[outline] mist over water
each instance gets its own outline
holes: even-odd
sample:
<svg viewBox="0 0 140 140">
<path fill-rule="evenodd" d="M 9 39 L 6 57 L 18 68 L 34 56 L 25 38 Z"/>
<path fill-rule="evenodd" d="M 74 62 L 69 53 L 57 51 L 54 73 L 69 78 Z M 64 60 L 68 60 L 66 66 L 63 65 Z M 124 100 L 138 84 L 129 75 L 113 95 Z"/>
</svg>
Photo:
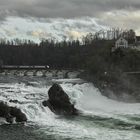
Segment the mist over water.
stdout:
<svg viewBox="0 0 140 140">
<path fill-rule="evenodd" d="M 85 82 L 84 81 L 73 76 L 68 79 L 56 78 L 52 77 L 48 78 L 27 76 L 28 77 L 12 76 L 4 76 L 0 75 L 0 100 L 8 103 L 9 105 L 18 107 L 27 115 L 28 121 L 25 125 L 21 124 L 16 124 L 12 125 L 6 124 L 4 120 L 0 118 L 0 139 L 3 140 L 60 140 L 117 140 L 140 140 L 140 104 L 132 103 L 133 104 L 115 101 L 101 95 L 101 94 L 97 88 L 95 88 L 93 84 Z M 54 82 L 59 83 L 69 96 L 71 100 L 80 111 L 82 113 L 76 117 L 70 117 L 58 116 L 53 113 L 46 107 L 42 107 L 42 101 L 47 99 L 48 97 L 47 93 L 49 89 Z M 11 100 L 16 100 L 16 103 L 8 102 Z"/>
</svg>

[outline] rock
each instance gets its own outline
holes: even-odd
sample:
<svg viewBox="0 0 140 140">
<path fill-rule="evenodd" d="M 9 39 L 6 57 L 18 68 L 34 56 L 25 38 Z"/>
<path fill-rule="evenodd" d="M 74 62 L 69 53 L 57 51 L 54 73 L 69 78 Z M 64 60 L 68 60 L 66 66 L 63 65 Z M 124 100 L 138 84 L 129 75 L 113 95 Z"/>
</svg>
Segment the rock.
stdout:
<svg viewBox="0 0 140 140">
<path fill-rule="evenodd" d="M 14 116 L 16 118 L 16 122 L 26 122 L 27 120 L 27 118 L 25 114 L 21 112 L 21 110 L 15 107 L 10 107 L 10 115 Z"/>
<path fill-rule="evenodd" d="M 6 118 L 6 121 L 11 124 L 14 122 L 14 117 L 9 114 L 8 114 Z"/>
<path fill-rule="evenodd" d="M 49 89 L 48 93 L 49 99 L 48 101 L 43 101 L 43 103 L 42 103 L 44 106 L 48 106 L 52 112 L 57 113 L 55 114 L 70 115 L 78 115 L 78 111 L 70 101 L 70 100 L 69 96 L 65 93 L 61 86 L 57 84 L 55 84 Z"/>
<path fill-rule="evenodd" d="M 16 122 L 26 122 L 27 120 L 27 118 L 25 114 L 24 113 L 23 114 L 21 110 L 16 108 L 17 107 L 11 107 L 6 104 L 2 102 L 0 102 L 0 117 L 1 117 L 5 118 L 7 122 L 12 123 L 13 123 L 14 117 L 16 120 Z"/>
<path fill-rule="evenodd" d="M 0 103 L 0 117 L 4 117 L 5 118 L 9 115 L 11 114 L 9 114 L 10 110 L 10 109 L 5 103 L 1 102 Z"/>
<path fill-rule="evenodd" d="M 9 102 L 15 103 L 19 103 L 19 101 L 17 100 L 9 100 Z"/>
</svg>

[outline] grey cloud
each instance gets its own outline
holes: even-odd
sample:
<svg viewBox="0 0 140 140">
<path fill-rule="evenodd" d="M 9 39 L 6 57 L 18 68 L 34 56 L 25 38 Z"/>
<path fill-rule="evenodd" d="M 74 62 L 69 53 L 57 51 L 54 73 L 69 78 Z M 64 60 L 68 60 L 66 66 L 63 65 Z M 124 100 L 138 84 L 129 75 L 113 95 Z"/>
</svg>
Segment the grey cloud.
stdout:
<svg viewBox="0 0 140 140">
<path fill-rule="evenodd" d="M 28 32 L 30 28 L 26 29 L 28 33 L 24 36 L 41 36 L 41 38 L 44 34 L 47 36 L 55 36 L 56 38 L 64 35 L 61 35 L 68 31 L 73 31 L 68 33 L 73 35 L 77 35 L 83 32 L 90 32 L 98 30 L 108 26 L 113 27 L 115 26 L 120 27 L 124 27 L 133 28 L 140 31 L 139 25 L 140 21 L 140 17 L 139 14 L 135 14 L 136 12 L 140 13 L 140 0 L 0 0 L 0 24 L 3 23 L 5 24 L 9 23 L 4 21 L 9 19 L 7 17 L 11 16 L 22 17 L 24 17 L 21 19 L 26 19 L 27 23 L 32 22 L 34 26 L 39 24 L 39 28 L 41 28 L 47 24 L 49 31 L 46 32 L 53 33 L 48 35 L 45 34 L 40 31 L 32 30 L 35 32 Z M 18 32 L 25 32 L 20 30 L 21 26 L 19 26 L 19 31 L 16 32 L 20 33 Z M 29 25 L 27 24 L 26 25 L 22 25 L 28 27 Z M 13 24 L 16 24 L 16 18 L 13 19 L 15 19 L 15 23 Z M 10 26 L 7 26 L 7 28 L 11 28 Z M 5 34 L 7 35 L 7 32 L 5 30 Z M 13 35 L 11 32 L 8 34 Z M 19 24 L 17 23 L 16 27 Z M 107 15 L 110 14 L 111 12 L 111 15 Z"/>
<path fill-rule="evenodd" d="M 128 10 L 131 9 L 135 10 L 140 8 L 140 1 L 138 0 L 19 0 L 1 0 L 0 3 L 0 20 L 3 20 L 5 17 L 13 15 L 18 16 L 25 17 L 25 16 L 41 18 L 47 18 L 49 17 L 54 18 L 58 17 L 67 18 L 79 17 L 84 16 L 90 16 L 99 17 L 97 16 L 107 11 L 117 10 L 124 9 Z"/>
<path fill-rule="evenodd" d="M 86 17 L 74 19 L 53 18 L 49 19 L 49 22 L 45 22 L 45 20 L 43 20 L 43 22 L 38 21 L 33 18 L 30 19 L 26 18 L 17 18 L 19 17 L 14 18 L 10 17 L 11 18 L 8 18 L 0 28 L 0 33 L 3 33 L 3 35 L 4 36 L 0 35 L 0 39 L 1 37 L 5 36 L 7 38 L 21 38 L 30 39 L 38 42 L 39 39 L 44 38 L 54 38 L 57 40 L 61 40 L 65 38 L 69 39 L 73 38 L 76 39 L 81 37 L 89 32 L 95 32 L 103 28 L 103 26 L 99 26 L 93 18 Z"/>
</svg>

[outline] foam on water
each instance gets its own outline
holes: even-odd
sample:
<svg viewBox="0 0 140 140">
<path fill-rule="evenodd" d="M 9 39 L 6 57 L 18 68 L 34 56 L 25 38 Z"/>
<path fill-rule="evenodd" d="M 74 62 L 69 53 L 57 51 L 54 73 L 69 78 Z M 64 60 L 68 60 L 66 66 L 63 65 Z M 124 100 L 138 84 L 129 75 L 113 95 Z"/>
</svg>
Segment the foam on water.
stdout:
<svg viewBox="0 0 140 140">
<path fill-rule="evenodd" d="M 28 125 L 32 124 L 33 125 L 38 125 L 40 129 L 36 130 L 36 133 L 43 133 L 47 135 L 55 135 L 58 139 L 62 138 L 81 139 L 86 139 L 109 140 L 107 139 L 116 140 L 127 140 L 132 139 L 139 140 L 140 136 L 137 131 L 134 131 L 133 126 L 138 125 L 140 126 L 140 104 L 132 104 L 119 102 L 111 100 L 106 97 L 102 96 L 98 89 L 94 87 L 92 83 L 84 83 L 83 81 L 79 84 L 79 78 L 76 85 L 76 79 L 64 79 L 54 81 L 54 80 L 43 82 L 48 79 L 42 80 L 37 78 L 36 80 L 31 81 L 28 78 L 23 80 L 26 82 L 20 81 L 11 83 L 11 82 L 0 83 L 0 100 L 8 103 L 9 105 L 18 107 L 27 115 L 28 121 Z M 42 101 L 48 99 L 47 93 L 51 85 L 49 83 L 58 81 L 69 96 L 71 100 L 82 113 L 79 117 L 66 118 L 61 116 L 58 116 L 53 113 L 46 107 L 42 107 Z M 16 100 L 19 102 L 15 103 L 9 102 L 9 100 Z M 124 126 L 125 122 L 127 127 L 122 126 L 117 124 L 122 122 Z M 132 119 L 134 116 L 138 119 L 138 121 Z M 28 84 L 26 83 L 28 81 Z"/>
<path fill-rule="evenodd" d="M 79 90 L 83 93 L 81 98 L 80 98 L 79 102 L 82 108 L 87 111 L 88 110 L 94 113 L 97 111 L 98 112 L 104 113 L 119 114 L 140 114 L 140 105 L 138 102 L 137 104 L 127 103 L 120 102 L 109 99 L 106 97 L 101 95 L 101 94 L 98 89 L 93 86 L 93 84 L 88 83 L 84 83 L 86 84 L 78 85 L 73 86 L 73 88 Z"/>
</svg>

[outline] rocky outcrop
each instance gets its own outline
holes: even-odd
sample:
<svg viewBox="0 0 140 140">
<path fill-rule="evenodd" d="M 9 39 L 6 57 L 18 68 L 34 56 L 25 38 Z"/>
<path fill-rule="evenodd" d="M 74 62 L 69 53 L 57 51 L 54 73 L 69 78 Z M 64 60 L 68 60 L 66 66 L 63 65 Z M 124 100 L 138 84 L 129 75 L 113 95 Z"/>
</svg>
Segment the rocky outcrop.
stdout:
<svg viewBox="0 0 140 140">
<path fill-rule="evenodd" d="M 19 109 L 15 107 L 8 106 L 8 105 L 2 102 L 0 102 L 0 117 L 1 117 L 5 118 L 8 123 L 13 123 L 14 117 L 15 119 L 15 121 L 18 122 L 26 122 L 27 120 L 27 118 L 25 114 Z"/>
<path fill-rule="evenodd" d="M 65 92 L 60 85 L 56 84 L 54 84 L 49 90 L 48 92 L 49 100 L 43 102 L 44 107 L 45 106 L 48 106 L 52 112 L 57 113 L 55 114 L 66 115 L 78 115 L 78 111 L 70 101 L 70 98 L 69 97 Z"/>
</svg>

